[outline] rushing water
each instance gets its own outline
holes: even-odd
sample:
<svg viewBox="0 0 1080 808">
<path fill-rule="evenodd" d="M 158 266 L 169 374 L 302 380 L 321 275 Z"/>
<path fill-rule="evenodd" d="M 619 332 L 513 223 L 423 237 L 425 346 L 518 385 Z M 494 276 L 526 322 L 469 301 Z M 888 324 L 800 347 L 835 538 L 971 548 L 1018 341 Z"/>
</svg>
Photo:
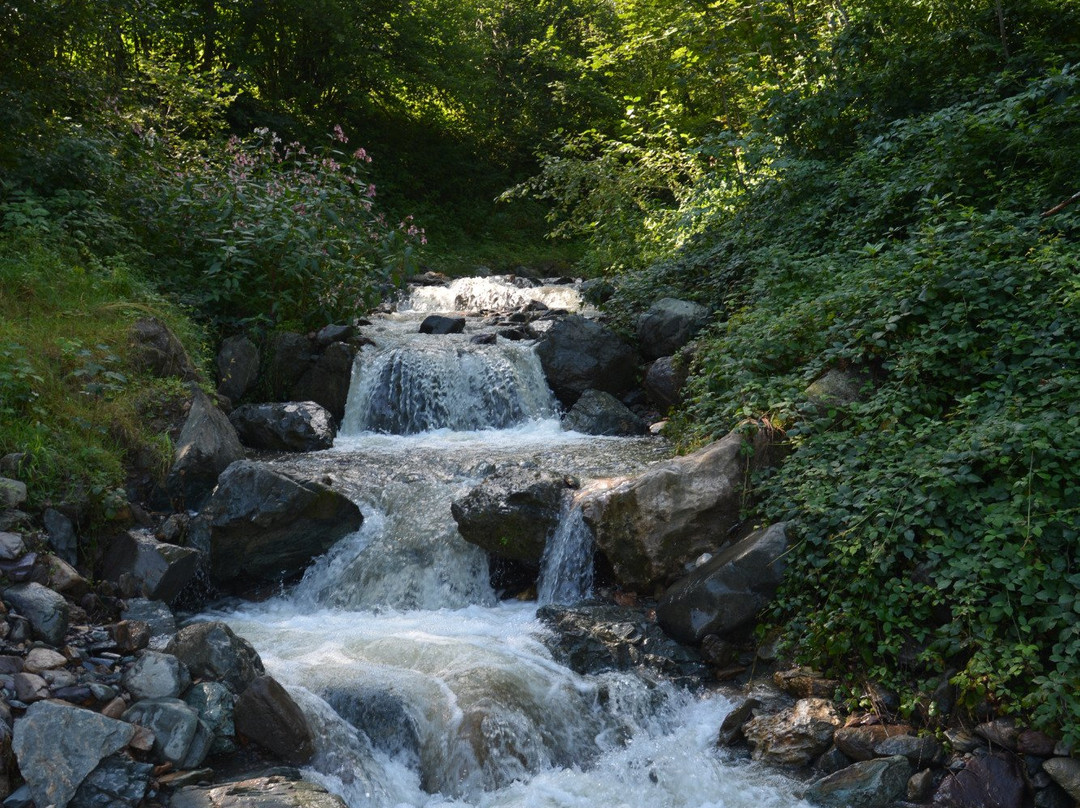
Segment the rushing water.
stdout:
<svg viewBox="0 0 1080 808">
<path fill-rule="evenodd" d="M 420 315 L 435 310 L 489 310 L 536 301 L 553 306 L 575 306 L 569 287 L 521 289 L 506 282 L 472 280 L 448 289 L 419 289 L 397 314 L 375 323 L 366 334 L 375 341 L 358 358 L 344 426 L 334 449 L 281 461 L 332 480 L 361 506 L 365 524 L 311 566 L 298 586 L 277 598 L 220 615 L 256 646 L 269 672 L 288 686 L 316 729 L 317 752 L 309 773 L 356 808 L 408 806 L 718 808 L 793 806 L 792 784 L 755 766 L 729 761 L 715 746 L 717 730 L 730 705 L 721 696 L 683 692 L 652 676 L 626 672 L 581 677 L 552 660 L 534 604 L 500 600 L 489 584 L 486 554 L 459 538 L 449 504 L 494 471 L 514 467 L 547 469 L 588 479 L 633 473 L 669 454 L 662 440 L 647 438 L 596 438 L 563 431 L 530 345 L 519 344 L 474 345 L 469 334 L 448 336 L 416 335 Z M 569 504 L 557 532 L 550 538 L 539 585 L 541 602 L 577 601 L 591 590 L 592 536 Z"/>
</svg>

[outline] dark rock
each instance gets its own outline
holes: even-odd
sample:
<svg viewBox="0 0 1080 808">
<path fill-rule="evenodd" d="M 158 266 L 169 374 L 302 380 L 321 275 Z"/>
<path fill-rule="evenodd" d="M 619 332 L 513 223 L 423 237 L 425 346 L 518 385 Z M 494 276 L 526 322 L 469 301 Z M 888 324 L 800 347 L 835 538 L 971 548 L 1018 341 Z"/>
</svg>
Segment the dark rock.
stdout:
<svg viewBox="0 0 1080 808">
<path fill-rule="evenodd" d="M 770 601 L 781 579 L 785 566 L 783 556 L 787 548 L 786 527 L 784 522 L 754 533 L 720 553 L 672 586 L 657 605 L 657 618 L 660 625 L 668 634 L 680 641 L 695 644 L 711 633 L 725 638 L 741 634 L 753 625 L 759 613 Z"/>
<path fill-rule="evenodd" d="M 217 392 L 234 402 L 239 401 L 251 388 L 257 379 L 260 360 L 260 354 L 256 345 L 247 336 L 237 335 L 224 340 L 216 358 L 217 376 Z"/>
<path fill-rule="evenodd" d="M 604 326 L 576 314 L 557 321 L 539 340 L 537 352 L 550 387 L 564 407 L 571 408 L 583 392 L 588 389 L 600 390 L 617 396 L 623 394 L 634 385 L 637 369 L 636 353 L 612 331 Z"/>
<path fill-rule="evenodd" d="M 890 738 L 903 735 L 909 735 L 913 729 L 907 724 L 897 725 L 873 724 L 872 725 L 844 727 L 836 731 L 834 740 L 837 746 L 849 757 L 857 761 L 869 760 L 875 756 L 875 747 L 882 742 Z"/>
<path fill-rule="evenodd" d="M 207 681 L 194 684 L 184 697 L 185 703 L 194 710 L 213 735 L 210 751 L 214 754 L 234 752 L 236 748 L 233 738 L 235 734 L 234 719 L 234 696 L 227 686 L 219 682 Z"/>
<path fill-rule="evenodd" d="M 754 710 L 761 706 L 761 702 L 757 698 L 749 697 L 738 702 L 726 716 L 722 722 L 718 732 L 718 745 L 730 745 L 744 739 L 742 731 L 743 725 L 752 717 Z"/>
<path fill-rule="evenodd" d="M 463 332 L 466 324 L 465 318 L 461 317 L 451 317 L 433 314 L 425 318 L 422 322 L 419 329 L 420 333 L 438 335 L 461 333 Z"/>
<path fill-rule="evenodd" d="M 815 697 L 830 698 L 834 696 L 839 683 L 835 680 L 822 677 L 814 671 L 808 668 L 797 667 L 792 669 L 776 672 L 773 676 L 774 683 L 783 691 L 797 698 Z"/>
<path fill-rule="evenodd" d="M 139 598 L 127 600 L 126 608 L 120 613 L 123 619 L 129 621 L 140 621 L 145 623 L 149 626 L 150 634 L 150 646 L 155 648 L 162 647 L 176 634 L 176 620 L 171 610 L 165 603 Z"/>
<path fill-rule="evenodd" d="M 105 758 L 86 778 L 79 787 L 70 803 L 70 808 L 135 808 L 141 804 L 148 790 L 150 776 L 153 770 L 153 765 L 148 763 L 138 763 L 122 755 L 116 754 Z"/>
<path fill-rule="evenodd" d="M 191 682 L 191 677 L 186 665 L 174 655 L 150 650 L 143 652 L 134 663 L 124 673 L 122 679 L 123 686 L 131 693 L 135 700 L 169 698 L 177 698 L 187 689 Z"/>
<path fill-rule="evenodd" d="M 193 400 L 189 414 L 175 448 L 174 462 L 167 479 L 168 493 L 188 510 L 198 510 L 209 497 L 221 473 L 232 463 L 244 457 L 244 452 L 234 428 L 227 418 L 199 388 L 193 387 Z"/>
<path fill-rule="evenodd" d="M 935 785 L 935 775 L 934 770 L 928 768 L 914 774 L 908 780 L 906 796 L 909 802 L 922 803 L 928 801 L 933 793 Z"/>
<path fill-rule="evenodd" d="M 945 737 L 954 751 L 961 754 L 968 753 L 981 746 L 981 742 L 965 729 L 959 728 L 950 728 L 945 731 Z"/>
<path fill-rule="evenodd" d="M 979 724 L 975 728 L 975 734 L 985 739 L 991 745 L 1011 751 L 1016 751 L 1020 730 L 1012 719 L 1003 718 Z"/>
<path fill-rule="evenodd" d="M 933 737 L 928 735 L 916 736 L 904 734 L 888 737 L 874 745 L 874 755 L 881 757 L 903 756 L 917 768 L 923 768 L 937 762 L 943 754 L 942 745 Z"/>
<path fill-rule="evenodd" d="M 90 592 L 90 583 L 78 573 L 76 569 L 58 556 L 50 554 L 38 556 L 31 579 L 57 592 L 74 599 L 80 599 Z"/>
<path fill-rule="evenodd" d="M 597 306 L 609 300 L 615 292 L 615 285 L 605 278 L 594 278 L 583 281 L 580 287 L 580 292 L 582 299 L 591 304 Z"/>
<path fill-rule="evenodd" d="M 339 424 L 344 418 L 345 410 L 356 351 L 352 345 L 341 342 L 334 342 L 329 345 L 322 354 L 291 388 L 291 400 L 313 401 L 326 409 Z"/>
<path fill-rule="evenodd" d="M 682 363 L 677 361 L 672 357 L 660 357 L 650 365 L 645 375 L 643 386 L 650 400 L 662 415 L 666 414 L 673 408 L 679 405 L 682 400 L 682 389 L 686 381 L 687 373 Z"/>
<path fill-rule="evenodd" d="M 493 333 L 487 333 L 483 334 L 478 334 L 471 337 L 469 341 L 473 344 L 484 345 L 493 345 L 497 343 L 497 335 Z"/>
<path fill-rule="evenodd" d="M 183 346 L 165 324 L 156 318 L 151 317 L 138 320 L 131 328 L 129 334 L 129 343 L 131 350 L 131 360 L 137 370 L 162 378 L 178 377 L 186 381 L 194 381 L 197 377 L 197 373 Z"/>
<path fill-rule="evenodd" d="M 220 680 L 235 693 L 240 693 L 265 672 L 260 658 L 250 643 L 235 634 L 224 622 L 205 622 L 192 624 L 181 629 L 165 648 L 167 652 L 174 655 L 183 662 L 193 677 Z"/>
<path fill-rule="evenodd" d="M 16 699 L 25 703 L 32 703 L 49 697 L 49 687 L 46 681 L 40 676 L 31 673 L 21 672 L 13 676 Z"/>
<path fill-rule="evenodd" d="M 331 448 L 338 428 L 329 410 L 312 401 L 299 402 L 248 404 L 233 410 L 229 417 L 241 442 L 247 447 L 276 451 L 310 452 Z"/>
<path fill-rule="evenodd" d="M 804 395 L 814 407 L 823 412 L 829 409 L 847 407 L 863 398 L 863 390 L 869 380 L 864 374 L 834 368 L 829 370 L 806 388 Z"/>
<path fill-rule="evenodd" d="M 273 397 L 278 400 L 287 400 L 291 398 L 291 390 L 317 359 L 308 340 L 302 335 L 289 332 L 276 334 L 272 342 L 270 350 L 270 359 L 267 371 L 268 381 Z"/>
<path fill-rule="evenodd" d="M 24 541 L 20 534 L 11 532 L 0 532 L 0 561 L 10 562 L 19 559 L 28 552 Z"/>
<path fill-rule="evenodd" d="M 604 392 L 590 389 L 583 392 L 564 419 L 562 424 L 565 429 L 592 435 L 617 436 L 639 435 L 648 433 L 648 427 L 641 419 L 613 396 Z"/>
<path fill-rule="evenodd" d="M 538 565 L 541 559 L 547 540 L 558 524 L 568 486 L 567 479 L 561 475 L 517 467 L 509 467 L 489 476 L 463 497 L 451 503 L 451 512 L 464 539 L 483 548 L 495 556 Z"/>
<path fill-rule="evenodd" d="M 68 629 L 69 615 L 69 607 L 63 596 L 37 583 L 22 583 L 5 589 L 2 598 L 28 620 L 34 636 L 54 646 L 62 646 Z"/>
<path fill-rule="evenodd" d="M 193 548 L 163 543 L 143 532 L 131 531 L 114 537 L 105 556 L 103 567 L 105 579 L 120 584 L 126 595 L 139 596 L 172 604 L 187 585 L 191 583 L 198 571 L 200 560 L 199 552 Z"/>
<path fill-rule="evenodd" d="M 617 582 L 630 589 L 646 591 L 684 576 L 690 563 L 705 553 L 713 553 L 731 542 L 741 522 L 746 495 L 746 481 L 751 473 L 777 460 L 781 452 L 774 446 L 775 434 L 764 426 L 751 434 L 734 433 L 694 453 L 654 465 L 637 477 L 613 485 L 599 486 L 579 496 L 585 519 L 595 534 L 597 547 L 610 562 Z"/>
<path fill-rule="evenodd" d="M 322 786 L 297 779 L 291 779 L 278 775 L 260 777 L 214 786 L 186 786 L 175 792 L 170 801 L 170 808 L 346 808 L 345 803 L 338 797 L 329 793 Z"/>
<path fill-rule="evenodd" d="M 52 805 L 62 808 L 68 805 L 80 785 L 102 760 L 126 747 L 136 732 L 130 724 L 112 719 L 88 710 L 57 702 L 42 701 L 31 705 L 24 716 L 15 723 L 13 745 L 20 769 L 38 806 Z"/>
<path fill-rule="evenodd" d="M 1074 758 L 1058 757 L 1048 760 L 1043 764 L 1043 768 L 1058 785 L 1074 800 L 1080 804 L 1080 761 Z"/>
<path fill-rule="evenodd" d="M 221 475 L 217 489 L 203 512 L 192 522 L 190 540 L 193 545 L 208 552 L 211 576 L 220 584 L 242 579 L 247 584 L 261 581 L 276 582 L 301 572 L 311 560 L 360 527 L 362 517 L 358 507 L 347 498 L 321 483 L 262 463 L 242 461 L 232 465 Z"/>
<path fill-rule="evenodd" d="M 1051 757 L 1054 753 L 1056 741 L 1044 733 L 1028 729 L 1024 729 L 1019 732 L 1016 742 L 1017 746 L 1016 751 L 1020 754 L 1044 757 Z"/>
<path fill-rule="evenodd" d="M 852 764 L 852 760 L 846 755 L 834 744 L 814 762 L 813 767 L 817 771 L 827 775 L 840 771 L 848 767 Z"/>
<path fill-rule="evenodd" d="M 709 320 L 709 310 L 705 307 L 691 302 L 668 298 L 663 298 L 655 303 L 639 317 L 637 325 L 637 334 L 641 352 L 647 358 L 670 356 L 674 354 L 691 340 Z"/>
<path fill-rule="evenodd" d="M 1050 783 L 1049 785 L 1036 791 L 1034 799 L 1034 808 L 1075 808 L 1078 801 L 1073 799 L 1065 790 L 1055 783 Z"/>
<path fill-rule="evenodd" d="M 311 730 L 302 711 L 285 689 L 273 677 L 261 676 L 254 680 L 240 696 L 236 703 L 234 718 L 237 731 L 288 762 L 298 765 L 306 764 L 314 754 L 314 741 Z"/>
<path fill-rule="evenodd" d="M 122 716 L 125 721 L 147 728 L 154 733 L 153 751 L 159 761 L 169 763 L 178 768 L 186 769 L 195 768 L 201 764 L 208 754 L 213 738 L 212 733 L 199 718 L 196 712 L 181 700 L 174 698 L 155 698 L 141 700 L 128 709 Z"/>
<path fill-rule="evenodd" d="M 833 744 L 833 736 L 841 721 L 831 701 L 824 699 L 810 698 L 798 701 L 795 706 L 776 714 L 756 716 L 743 725 L 743 733 L 750 747 L 754 760 L 761 760 L 770 765 L 789 766 L 808 766 Z"/>
<path fill-rule="evenodd" d="M 34 574 L 37 557 L 37 553 L 28 553 L 13 561 L 0 561 L 0 572 L 10 581 L 18 583 L 29 581 Z"/>
<path fill-rule="evenodd" d="M 912 774 L 912 767 L 906 758 L 898 756 L 859 762 L 827 776 L 811 785 L 805 793 L 805 799 L 824 808 L 885 808 L 892 805 L 895 800 L 906 795 L 907 783 Z"/>
<path fill-rule="evenodd" d="M 315 336 L 315 342 L 317 347 L 324 349 L 331 344 L 337 342 L 347 342 L 351 340 L 356 330 L 354 326 L 345 324 L 341 325 L 337 325 L 331 324 L 324 327 L 317 332 Z"/>
<path fill-rule="evenodd" d="M 343 718 L 352 726 L 364 732 L 370 739 L 375 748 L 395 758 L 405 757 L 414 766 L 419 767 L 421 752 L 421 731 L 409 709 L 408 702 L 398 694 L 386 689 L 358 683 L 348 683 L 320 691 L 319 695 Z"/>
<path fill-rule="evenodd" d="M 709 664 L 719 667 L 727 667 L 735 661 L 738 653 L 738 647 L 716 635 L 707 635 L 702 638 L 699 650 L 703 659 Z"/>
<path fill-rule="evenodd" d="M 25 483 L 18 480 L 0 477 L 0 509 L 16 509 L 20 507 L 27 501 L 28 493 Z"/>
<path fill-rule="evenodd" d="M 73 565 L 77 564 L 77 557 L 78 541 L 73 524 L 64 514 L 52 508 L 48 508 L 44 511 L 43 519 L 47 534 L 49 544 L 57 555 L 69 564 Z"/>
<path fill-rule="evenodd" d="M 149 646 L 151 635 L 150 625 L 144 621 L 136 620 L 124 620 L 111 627 L 111 635 L 119 651 L 124 654 L 132 654 Z"/>
<path fill-rule="evenodd" d="M 1015 756 L 1009 753 L 994 753 L 967 758 L 964 769 L 950 773 L 943 779 L 933 797 L 932 805 L 945 808 L 1022 808 L 1025 785 L 1021 768 Z"/>
</svg>

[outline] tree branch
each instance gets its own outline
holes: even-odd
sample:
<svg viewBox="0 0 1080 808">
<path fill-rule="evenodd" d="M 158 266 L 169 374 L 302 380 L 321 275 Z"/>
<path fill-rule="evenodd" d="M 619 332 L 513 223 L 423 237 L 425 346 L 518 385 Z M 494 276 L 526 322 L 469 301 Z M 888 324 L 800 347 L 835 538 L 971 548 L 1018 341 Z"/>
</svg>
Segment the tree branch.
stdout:
<svg viewBox="0 0 1080 808">
<path fill-rule="evenodd" d="M 1045 211 L 1041 214 L 1041 218 L 1045 218 L 1057 213 L 1073 203 L 1080 201 L 1080 192 L 1077 192 L 1067 199 L 1050 209 Z"/>
</svg>

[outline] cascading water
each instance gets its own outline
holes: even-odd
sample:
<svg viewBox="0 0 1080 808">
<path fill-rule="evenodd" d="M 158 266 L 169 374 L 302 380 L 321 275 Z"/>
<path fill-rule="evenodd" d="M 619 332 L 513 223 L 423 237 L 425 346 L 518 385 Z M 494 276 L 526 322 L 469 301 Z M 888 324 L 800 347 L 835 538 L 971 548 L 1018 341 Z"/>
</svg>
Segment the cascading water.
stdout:
<svg viewBox="0 0 1080 808">
<path fill-rule="evenodd" d="M 726 762 L 715 747 L 716 730 L 730 706 L 723 698 L 694 695 L 633 671 L 581 676 L 552 660 L 533 603 L 499 602 L 488 581 L 487 555 L 459 538 L 449 504 L 498 469 L 513 466 L 549 469 L 587 479 L 632 473 L 669 453 L 663 443 L 647 438 L 593 438 L 561 430 L 546 386 L 528 346 L 500 341 L 490 346 L 473 346 L 468 336 L 417 336 L 418 314 L 396 314 L 374 324 L 366 334 L 376 342 L 357 361 L 345 425 L 333 450 L 278 461 L 307 472 L 330 477 L 362 507 L 365 525 L 316 562 L 292 591 L 272 600 L 219 615 L 256 646 L 269 672 L 288 686 L 316 731 L 317 753 L 307 773 L 344 797 L 351 808 L 389 808 L 398 806 L 511 808 L 626 806 L 677 808 L 791 808 L 791 783 L 754 767 Z M 541 600 L 555 603 L 577 601 L 591 589 L 592 539 L 577 510 L 569 506 L 558 530 L 551 538 L 540 585 Z M 494 291 L 485 299 L 481 281 L 467 285 L 476 301 L 506 296 L 506 284 L 488 281 Z M 423 289 L 404 308 L 424 312 L 433 294 Z"/>
</svg>

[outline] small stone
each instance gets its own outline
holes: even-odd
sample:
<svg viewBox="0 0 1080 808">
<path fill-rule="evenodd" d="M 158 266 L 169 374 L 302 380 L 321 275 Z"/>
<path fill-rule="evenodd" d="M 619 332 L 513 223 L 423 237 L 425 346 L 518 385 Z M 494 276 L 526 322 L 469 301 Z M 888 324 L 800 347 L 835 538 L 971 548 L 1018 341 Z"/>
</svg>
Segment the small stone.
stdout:
<svg viewBox="0 0 1080 808">
<path fill-rule="evenodd" d="M 133 665 L 124 674 L 122 680 L 124 686 L 137 701 L 145 699 L 174 699 L 184 692 L 191 683 L 191 677 L 186 665 L 176 657 L 170 654 L 149 650 L 142 653 Z"/>
<path fill-rule="evenodd" d="M 0 675 L 11 674 L 21 672 L 24 668 L 24 661 L 22 657 L 10 655 L 0 655 Z"/>
<path fill-rule="evenodd" d="M 16 509 L 23 505 L 26 501 L 28 496 L 27 487 L 23 482 L 4 477 L 0 477 L 0 509 Z"/>
<path fill-rule="evenodd" d="M 140 725 L 135 725 L 136 730 L 132 740 L 128 743 L 130 747 L 138 751 L 145 752 L 152 751 L 155 740 L 155 733 L 150 729 Z"/>
<path fill-rule="evenodd" d="M 124 620 L 110 627 L 110 633 L 119 651 L 125 654 L 131 654 L 148 647 L 151 639 L 151 631 L 150 626 L 147 622 L 140 620 Z"/>
<path fill-rule="evenodd" d="M 9 561 L 13 561 L 19 558 L 27 552 L 24 540 L 20 534 L 9 532 L 0 532 L 0 560 Z"/>
<path fill-rule="evenodd" d="M 126 701 L 120 697 L 115 697 L 110 701 L 101 709 L 100 713 L 105 716 L 111 718 L 120 719 L 128 708 Z"/>
<path fill-rule="evenodd" d="M 43 671 L 62 667 L 67 664 L 68 660 L 61 654 L 53 650 L 46 648 L 34 648 L 27 655 L 24 662 L 24 670 L 30 673 L 40 673 Z"/>
<path fill-rule="evenodd" d="M 949 729 L 945 731 L 946 739 L 954 751 L 961 754 L 964 754 L 972 751 L 980 746 L 980 741 L 967 731 L 963 729 Z"/>
<path fill-rule="evenodd" d="M 743 738 L 742 727 L 752 715 L 754 710 L 760 705 L 760 701 L 753 697 L 742 700 L 725 717 L 719 729 L 718 736 L 718 745 L 730 745 Z"/>
<path fill-rule="evenodd" d="M 935 776 L 932 769 L 925 769 L 914 774 L 909 780 L 907 786 L 907 798 L 909 802 L 920 803 L 926 802 L 933 793 Z"/>
<path fill-rule="evenodd" d="M 16 696 L 19 700 L 28 704 L 48 698 L 50 694 L 47 682 L 41 677 L 35 674 L 22 672 L 14 675 L 14 683 Z"/>
</svg>

